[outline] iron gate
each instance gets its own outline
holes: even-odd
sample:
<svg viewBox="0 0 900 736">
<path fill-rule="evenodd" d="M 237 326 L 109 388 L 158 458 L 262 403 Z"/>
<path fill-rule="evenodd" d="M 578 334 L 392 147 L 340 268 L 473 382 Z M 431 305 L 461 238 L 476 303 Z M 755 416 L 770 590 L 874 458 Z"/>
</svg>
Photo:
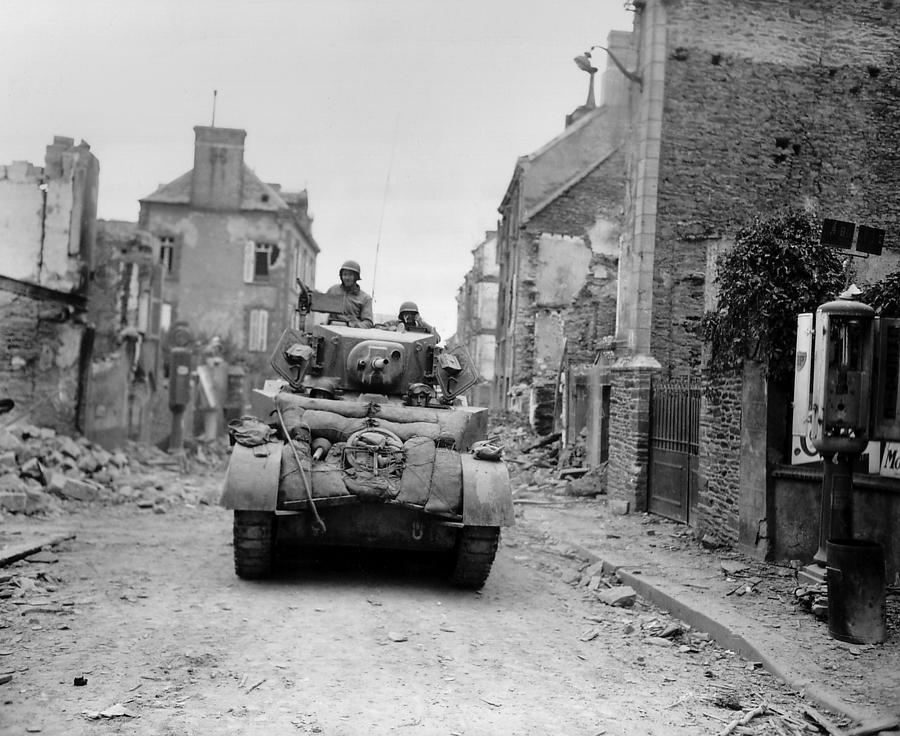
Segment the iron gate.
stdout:
<svg viewBox="0 0 900 736">
<path fill-rule="evenodd" d="M 651 387 L 650 463 L 648 511 L 680 522 L 691 523 L 696 505 L 699 470 L 698 454 L 699 448 L 700 382 L 695 378 L 653 379 Z"/>
</svg>

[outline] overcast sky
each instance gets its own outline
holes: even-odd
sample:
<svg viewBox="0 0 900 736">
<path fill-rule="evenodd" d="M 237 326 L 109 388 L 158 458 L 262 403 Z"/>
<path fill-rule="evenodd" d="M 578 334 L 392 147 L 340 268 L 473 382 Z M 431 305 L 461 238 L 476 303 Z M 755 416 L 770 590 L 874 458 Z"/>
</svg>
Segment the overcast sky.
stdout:
<svg viewBox="0 0 900 736">
<path fill-rule="evenodd" d="M 87 141 L 100 162 L 99 217 L 136 221 L 139 199 L 192 168 L 194 126 L 212 123 L 213 89 L 218 91 L 214 124 L 247 130 L 245 162 L 260 178 L 289 190 L 308 189 L 314 234 L 320 246 L 316 286 L 322 290 L 337 280 L 337 267 L 347 257 L 361 261 L 363 289 L 374 294 L 376 312 L 394 312 L 401 301 L 412 299 L 446 339 L 455 331 L 456 292 L 472 263 L 471 250 L 497 222 L 498 208 L 519 156 L 536 150 L 563 130 L 565 115 L 585 101 L 588 77 L 572 59 L 595 43 L 605 45 L 609 30 L 632 30 L 632 15 L 617 0 L 0 0 L 0 87 L 4 110 L 0 118 L 0 164 L 25 159 L 42 166 L 45 147 L 56 134 Z M 607 61 L 599 51 L 593 59 L 602 72 Z"/>
</svg>

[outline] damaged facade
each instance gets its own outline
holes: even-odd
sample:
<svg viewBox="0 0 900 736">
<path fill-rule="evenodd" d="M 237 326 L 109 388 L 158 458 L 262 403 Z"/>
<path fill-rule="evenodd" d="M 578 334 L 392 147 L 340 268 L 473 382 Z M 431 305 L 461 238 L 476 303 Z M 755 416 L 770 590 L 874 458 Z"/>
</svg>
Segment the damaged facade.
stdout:
<svg viewBox="0 0 900 736">
<path fill-rule="evenodd" d="M 93 359 L 90 367 L 89 396 L 85 435 L 109 448 L 127 439 L 149 442 L 160 437 L 160 427 L 166 427 L 168 417 L 164 402 L 160 402 L 157 390 L 161 381 L 161 331 L 160 326 L 162 270 L 149 239 L 139 232 L 135 222 L 98 220 L 92 295 L 88 305 L 88 316 L 96 328 Z"/>
<path fill-rule="evenodd" d="M 21 160 L 0 167 L 0 223 L 0 311 L 3 315 L 0 339 L 0 386 L 4 397 L 16 401 L 15 415 L 64 432 L 82 430 L 85 395 L 84 367 L 90 360 L 93 331 L 84 317 L 90 289 L 97 209 L 99 163 L 86 142 L 76 145 L 73 139 L 57 135 L 47 149 L 43 168 Z"/>
<path fill-rule="evenodd" d="M 499 267 L 497 261 L 497 231 L 487 231 L 483 240 L 472 250 L 473 266 L 466 275 L 457 295 L 457 331 L 448 343 L 451 347 L 458 344 L 466 348 L 480 376 L 480 382 L 467 392 L 469 404 L 476 406 L 494 406 L 492 399 L 492 390 L 496 344 L 498 283 Z"/>
<path fill-rule="evenodd" d="M 161 328 L 167 330 L 178 321 L 185 323 L 195 338 L 207 341 L 217 336 L 242 357 L 254 386 L 262 383 L 272 345 L 284 329 L 292 325 L 297 292 L 296 278 L 313 285 L 318 247 L 312 235 L 306 192 L 283 193 L 278 185 L 265 183 L 244 163 L 245 130 L 216 127 L 195 126 L 194 168 L 140 200 L 139 228 L 151 236 L 164 272 L 161 299 Z"/>
<path fill-rule="evenodd" d="M 603 77 L 603 104 L 593 105 L 593 85 L 589 89 L 588 102 L 567 118 L 567 126 L 561 134 L 533 154 L 520 158 L 499 210 L 501 215 L 498 237 L 499 284 L 498 329 L 494 389 L 496 406 L 529 412 L 533 427 L 542 434 L 552 430 L 557 380 L 564 353 L 568 364 L 590 365 L 596 357 L 597 345 L 615 331 L 616 275 L 625 191 L 625 160 L 628 126 L 627 88 L 619 71 L 612 67 Z M 629 33 L 614 32 L 609 36 L 612 49 L 628 62 L 633 56 Z"/>
</svg>

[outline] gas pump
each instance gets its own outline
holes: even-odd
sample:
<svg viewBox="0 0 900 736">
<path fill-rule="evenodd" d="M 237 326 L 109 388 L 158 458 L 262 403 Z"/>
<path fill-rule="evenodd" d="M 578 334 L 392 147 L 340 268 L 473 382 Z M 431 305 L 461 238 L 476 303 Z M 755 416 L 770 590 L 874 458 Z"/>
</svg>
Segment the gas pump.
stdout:
<svg viewBox="0 0 900 736">
<path fill-rule="evenodd" d="M 870 438 L 869 420 L 874 341 L 874 310 L 867 305 L 847 299 L 839 299 L 821 305 L 816 311 L 812 406 L 809 438 L 824 459 L 822 498 L 820 516 L 819 546 L 813 560 L 823 569 L 826 562 L 827 539 L 849 539 L 852 535 L 852 475 L 854 462 L 865 449 Z"/>
<path fill-rule="evenodd" d="M 193 340 L 191 333 L 184 324 L 176 324 L 170 335 L 169 368 L 169 405 L 172 415 L 172 421 L 168 452 L 179 452 L 183 449 L 184 433 L 184 415 L 191 398 L 191 375 L 193 356 L 190 346 Z"/>
</svg>

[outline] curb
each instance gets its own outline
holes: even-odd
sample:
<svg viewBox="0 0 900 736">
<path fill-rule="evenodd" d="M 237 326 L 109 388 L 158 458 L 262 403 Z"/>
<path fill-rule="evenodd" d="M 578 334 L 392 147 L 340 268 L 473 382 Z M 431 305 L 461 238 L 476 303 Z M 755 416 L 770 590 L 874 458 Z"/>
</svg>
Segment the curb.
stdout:
<svg viewBox="0 0 900 736">
<path fill-rule="evenodd" d="M 707 633 L 718 645 L 736 652 L 746 659 L 759 662 L 770 673 L 818 705 L 860 723 L 881 719 L 893 714 L 858 707 L 845 701 L 837 691 L 812 681 L 794 666 L 778 659 L 771 654 L 770 649 L 755 639 L 749 632 L 744 634 L 738 632 L 725 620 L 731 616 L 716 616 L 717 607 L 708 601 L 690 601 L 688 596 L 675 591 L 667 581 L 643 575 L 637 572 L 637 566 L 605 558 L 576 543 L 566 542 L 592 563 L 600 562 L 604 573 L 615 575 L 645 599 L 668 612 L 693 628 Z M 706 613 L 700 610 L 701 604 Z"/>
</svg>

